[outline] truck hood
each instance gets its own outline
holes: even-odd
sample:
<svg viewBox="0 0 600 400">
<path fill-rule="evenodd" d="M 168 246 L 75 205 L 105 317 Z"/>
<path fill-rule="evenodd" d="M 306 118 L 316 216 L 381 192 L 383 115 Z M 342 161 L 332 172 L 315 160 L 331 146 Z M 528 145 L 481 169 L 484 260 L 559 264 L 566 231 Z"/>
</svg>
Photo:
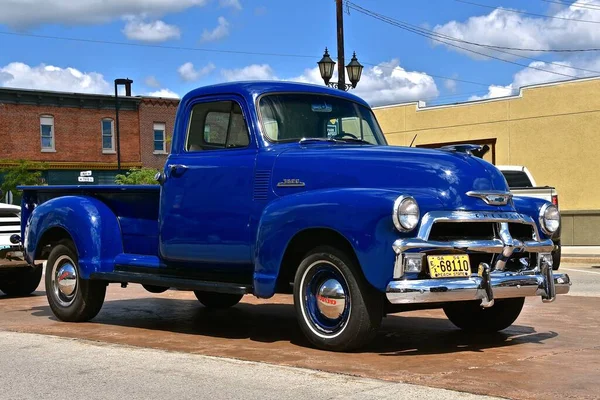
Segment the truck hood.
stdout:
<svg viewBox="0 0 600 400">
<path fill-rule="evenodd" d="M 503 175 L 491 164 L 479 158 L 463 153 L 437 150 L 387 146 L 375 146 L 332 144 L 320 144 L 293 145 L 278 156 L 273 168 L 272 179 L 273 190 L 279 197 L 310 190 L 338 188 L 369 188 L 386 189 L 417 197 L 424 196 L 438 200 L 437 208 L 451 210 L 514 211 L 513 205 L 501 206 L 489 206 L 481 199 L 465 195 L 470 191 L 509 191 Z"/>
</svg>

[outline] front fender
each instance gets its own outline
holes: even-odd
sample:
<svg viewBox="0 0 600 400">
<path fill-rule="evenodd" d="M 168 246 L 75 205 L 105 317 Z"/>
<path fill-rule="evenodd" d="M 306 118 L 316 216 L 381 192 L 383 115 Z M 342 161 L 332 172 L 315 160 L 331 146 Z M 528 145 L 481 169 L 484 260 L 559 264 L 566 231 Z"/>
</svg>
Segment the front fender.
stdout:
<svg viewBox="0 0 600 400">
<path fill-rule="evenodd" d="M 87 279 L 92 272 L 109 272 L 113 270 L 116 255 L 122 253 L 123 249 L 121 232 L 117 217 L 107 205 L 95 198 L 84 196 L 65 196 L 52 199 L 36 207 L 30 215 L 25 228 L 24 246 L 27 260 L 32 263 L 44 234 L 51 229 L 58 228 L 65 230 L 73 240 L 77 250 L 82 278 Z"/>
<path fill-rule="evenodd" d="M 393 204 L 398 195 L 397 191 L 374 189 L 327 189 L 300 193 L 279 198 L 268 205 L 262 213 L 258 228 L 255 256 L 255 271 L 254 278 L 255 296 L 268 298 L 273 295 L 282 260 L 288 245 L 295 235 L 307 229 L 318 228 L 326 228 L 337 232 L 346 238 L 354 250 L 368 282 L 382 292 L 393 275 L 394 254 L 392 248 L 393 241 L 398 238 L 398 233 L 394 228 L 391 216 Z"/>
</svg>

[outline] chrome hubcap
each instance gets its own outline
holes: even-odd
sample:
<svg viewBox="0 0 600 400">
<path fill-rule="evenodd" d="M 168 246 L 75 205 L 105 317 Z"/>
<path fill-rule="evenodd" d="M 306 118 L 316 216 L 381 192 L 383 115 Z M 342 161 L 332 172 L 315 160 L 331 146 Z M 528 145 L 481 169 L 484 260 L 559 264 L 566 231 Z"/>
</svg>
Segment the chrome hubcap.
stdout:
<svg viewBox="0 0 600 400">
<path fill-rule="evenodd" d="M 78 288 L 77 281 L 78 281 L 77 270 L 73 261 L 69 256 L 60 256 L 54 264 L 54 272 L 52 277 L 54 294 L 59 303 L 64 306 L 68 306 L 73 302 Z"/>
<path fill-rule="evenodd" d="M 334 320 L 340 318 L 345 309 L 346 301 L 346 295 L 341 283 L 334 279 L 327 279 L 319 288 L 317 292 L 317 307 L 321 314 L 326 317 Z"/>
</svg>

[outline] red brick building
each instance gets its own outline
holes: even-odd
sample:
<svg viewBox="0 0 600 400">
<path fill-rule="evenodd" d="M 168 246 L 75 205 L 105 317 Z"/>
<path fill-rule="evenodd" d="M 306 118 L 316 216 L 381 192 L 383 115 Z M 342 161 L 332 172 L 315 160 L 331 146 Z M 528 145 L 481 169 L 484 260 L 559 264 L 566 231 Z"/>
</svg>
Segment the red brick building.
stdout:
<svg viewBox="0 0 600 400">
<path fill-rule="evenodd" d="M 0 168 L 14 164 L 17 160 L 44 161 L 48 167 L 43 176 L 48 184 L 100 184 L 113 183 L 115 175 L 119 172 L 117 166 L 117 143 L 114 96 L 0 88 Z M 163 166 L 168 152 L 178 101 L 169 99 L 136 97 L 119 97 L 120 158 L 122 171 L 134 167 L 148 166 L 159 169 Z M 93 182 L 81 182 L 80 176 L 82 171 L 92 171 Z"/>
</svg>

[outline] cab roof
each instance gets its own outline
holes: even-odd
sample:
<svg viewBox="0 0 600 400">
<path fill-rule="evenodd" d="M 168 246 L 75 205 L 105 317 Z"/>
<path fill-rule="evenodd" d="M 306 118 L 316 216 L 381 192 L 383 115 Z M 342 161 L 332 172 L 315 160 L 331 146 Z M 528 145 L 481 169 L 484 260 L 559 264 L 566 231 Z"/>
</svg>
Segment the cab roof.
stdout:
<svg viewBox="0 0 600 400">
<path fill-rule="evenodd" d="M 350 100 L 369 107 L 368 103 L 359 97 L 341 90 L 335 89 L 320 85 L 292 82 L 278 81 L 242 81 L 240 82 L 232 82 L 212 85 L 200 87 L 189 92 L 182 98 L 182 102 L 186 102 L 191 99 L 198 97 L 207 95 L 230 94 L 238 94 L 244 97 L 255 99 L 263 94 L 287 92 L 302 93 L 312 93 L 336 96 Z"/>
</svg>

